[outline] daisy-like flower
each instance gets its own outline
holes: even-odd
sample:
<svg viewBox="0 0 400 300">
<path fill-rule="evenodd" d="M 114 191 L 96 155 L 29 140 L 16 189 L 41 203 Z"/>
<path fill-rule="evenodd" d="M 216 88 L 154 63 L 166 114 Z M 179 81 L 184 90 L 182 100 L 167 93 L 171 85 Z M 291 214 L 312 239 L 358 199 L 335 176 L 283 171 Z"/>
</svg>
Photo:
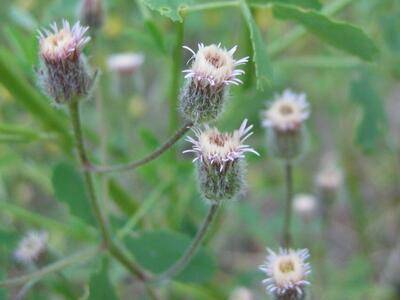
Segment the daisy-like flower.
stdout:
<svg viewBox="0 0 400 300">
<path fill-rule="evenodd" d="M 109 57 L 107 61 L 107 66 L 110 71 L 118 73 L 122 75 L 130 75 L 132 74 L 143 64 L 144 60 L 144 55 L 140 53 L 117 53 L 119 54 L 114 54 Z"/>
<path fill-rule="evenodd" d="M 233 56 L 237 48 L 237 46 L 227 50 L 218 45 L 213 44 L 208 46 L 199 43 L 197 52 L 186 46 L 183 47 L 192 53 L 192 57 L 189 59 L 188 63 L 192 62 L 191 67 L 184 71 L 187 82 L 181 94 L 181 110 L 185 117 L 194 122 L 207 122 L 216 119 L 222 111 L 225 97 L 226 87 L 231 84 L 237 85 L 243 82 L 237 76 L 244 74 L 243 70 L 236 68 L 239 66 L 248 62 L 248 56 L 235 61 Z"/>
<path fill-rule="evenodd" d="M 89 27 L 82 27 L 78 21 L 72 28 L 67 21 L 63 20 L 61 29 L 54 23 L 50 26 L 51 30 L 44 29 L 40 31 L 38 36 L 40 57 L 42 65 L 39 71 L 41 85 L 45 92 L 58 103 L 64 103 L 73 97 L 87 95 L 91 81 L 83 56 L 82 51 L 83 47 L 87 44 L 90 38 L 84 36 Z"/>
<path fill-rule="evenodd" d="M 42 253 L 46 252 L 48 240 L 48 236 L 47 232 L 41 231 L 29 231 L 20 241 L 14 254 L 15 259 L 20 263 L 27 264 L 31 263 L 38 259 Z"/>
<path fill-rule="evenodd" d="M 306 261 L 309 256 L 309 253 L 308 249 L 295 250 L 289 249 L 280 249 L 278 253 L 277 253 L 267 248 L 269 255 L 268 255 L 264 264 L 260 266 L 260 270 L 266 273 L 267 279 L 263 280 L 263 284 L 265 285 L 268 292 L 273 295 L 279 300 L 297 300 L 304 299 L 305 295 L 305 287 L 310 284 L 306 279 L 311 272 L 311 267 Z"/>
<path fill-rule="evenodd" d="M 307 221 L 311 219 L 315 214 L 317 210 L 317 201 L 315 197 L 313 195 L 309 194 L 299 194 L 294 197 L 294 199 L 293 206 L 294 210 L 303 220 Z"/>
<path fill-rule="evenodd" d="M 267 128 L 268 136 L 268 143 L 273 155 L 279 158 L 287 160 L 292 160 L 301 154 L 305 143 L 305 133 L 302 125 L 309 116 L 309 105 L 304 94 L 297 94 L 288 89 L 280 95 L 277 95 L 274 100 L 263 113 L 262 125 Z"/>
<path fill-rule="evenodd" d="M 244 144 L 245 140 L 252 135 L 251 129 L 253 125 L 247 126 L 247 118 L 242 123 L 239 129 L 231 133 L 220 132 L 218 129 L 206 126 L 204 130 L 194 129 L 196 139 L 189 137 L 186 138 L 192 145 L 192 149 L 184 151 L 184 153 L 193 152 L 196 156 L 193 160 L 197 165 L 200 189 L 206 199 L 212 201 L 216 201 L 233 198 L 243 187 L 243 179 L 244 167 L 241 163 L 245 156 L 245 153 L 250 152 L 259 155 L 255 150 L 248 145 Z"/>
</svg>

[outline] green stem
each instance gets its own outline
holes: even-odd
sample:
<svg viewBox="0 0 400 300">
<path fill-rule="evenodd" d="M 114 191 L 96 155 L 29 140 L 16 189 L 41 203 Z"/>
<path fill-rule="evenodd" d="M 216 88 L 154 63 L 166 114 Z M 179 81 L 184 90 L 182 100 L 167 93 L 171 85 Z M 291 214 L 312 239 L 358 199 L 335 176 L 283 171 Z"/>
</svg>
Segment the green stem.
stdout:
<svg viewBox="0 0 400 300">
<path fill-rule="evenodd" d="M 239 2 L 237 1 L 214 1 L 216 2 L 204 3 L 190 6 L 181 10 L 182 13 L 188 13 L 206 10 L 220 8 L 230 7 L 234 7 L 239 6 Z"/>
<path fill-rule="evenodd" d="M 100 173 L 104 173 L 120 171 L 124 171 L 133 170 L 145 164 L 154 160 L 170 148 L 193 126 L 193 122 L 188 122 L 183 126 L 172 136 L 162 145 L 154 151 L 142 159 L 128 163 L 119 165 L 107 166 L 96 166 L 88 164 L 86 166 L 89 171 Z"/>
<path fill-rule="evenodd" d="M 179 88 L 181 75 L 182 63 L 182 50 L 184 35 L 184 23 L 178 22 L 176 24 L 176 37 L 175 44 L 172 55 L 171 76 L 171 81 L 170 88 L 168 93 L 169 113 L 170 116 L 169 125 L 170 132 L 174 132 L 177 128 L 178 118 L 178 114 L 177 105 L 179 94 Z"/>
<path fill-rule="evenodd" d="M 293 188 L 292 185 L 293 185 L 292 174 L 292 166 L 291 162 L 286 162 L 285 167 L 285 178 L 286 196 L 285 211 L 283 227 L 282 240 L 282 246 L 286 248 L 290 247 L 292 241 L 291 232 L 292 209 Z"/>
<path fill-rule="evenodd" d="M 158 280 L 160 281 L 172 278 L 176 276 L 185 269 L 185 268 L 190 262 L 197 252 L 208 231 L 216 215 L 221 204 L 217 203 L 211 205 L 205 220 L 192 241 L 190 245 L 186 250 L 181 258 L 171 267 L 159 276 Z"/>
<path fill-rule="evenodd" d="M 129 270 L 134 275 L 141 281 L 145 282 L 148 278 L 147 274 L 133 261 L 128 257 L 124 253 L 119 246 L 114 243 L 110 237 L 110 235 L 106 219 L 101 210 L 98 200 L 96 196 L 91 173 L 84 168 L 84 179 L 89 196 L 95 215 L 98 225 L 99 225 L 104 245 L 109 251 L 111 255 Z M 69 105 L 70 115 L 80 161 L 83 167 L 89 166 L 89 162 L 84 144 L 79 113 L 79 103 L 78 99 L 73 99 Z M 153 299 L 159 299 L 155 293 L 151 288 L 146 286 L 146 289 L 149 295 Z"/>
<path fill-rule="evenodd" d="M 91 258 L 97 255 L 102 251 L 98 248 L 94 248 L 84 251 L 85 252 L 80 252 L 71 256 L 58 261 L 30 274 L 25 275 L 0 282 L 0 287 L 12 286 L 17 285 L 23 284 L 26 282 L 34 280 L 37 281 L 52 273 L 59 271 L 69 266 L 77 264 L 82 263 L 86 260 Z"/>
</svg>

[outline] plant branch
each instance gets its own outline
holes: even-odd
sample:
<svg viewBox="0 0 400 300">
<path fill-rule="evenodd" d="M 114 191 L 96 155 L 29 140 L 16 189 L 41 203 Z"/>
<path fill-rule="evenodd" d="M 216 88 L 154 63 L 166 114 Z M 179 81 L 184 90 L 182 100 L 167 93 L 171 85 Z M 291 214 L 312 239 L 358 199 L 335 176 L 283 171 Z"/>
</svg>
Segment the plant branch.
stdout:
<svg viewBox="0 0 400 300">
<path fill-rule="evenodd" d="M 177 276 L 180 272 L 184 270 L 185 268 L 190 262 L 197 252 L 208 231 L 209 228 L 216 216 L 220 205 L 219 203 L 215 203 L 210 206 L 207 216 L 202 225 L 196 234 L 190 245 L 186 250 L 181 258 L 173 265 L 167 270 L 163 273 L 157 278 L 158 281 L 162 281 Z"/>
<path fill-rule="evenodd" d="M 86 166 L 89 171 L 100 173 L 104 173 L 120 171 L 124 171 L 133 170 L 157 158 L 166 151 L 170 148 L 193 126 L 193 122 L 188 122 L 180 129 L 162 145 L 153 152 L 148 155 L 142 159 L 132 162 L 124 164 L 111 166 L 96 166 L 87 164 Z"/>
<path fill-rule="evenodd" d="M 87 250 L 73 255 L 60 260 L 47 266 L 29 274 L 5 280 L 0 282 L 0 287 L 4 287 L 18 285 L 23 284 L 29 281 L 33 280 L 37 281 L 49 275 L 50 274 L 61 270 L 72 265 L 82 263 L 86 260 L 91 258 L 97 255 L 102 251 L 98 248 L 93 248 L 88 250 Z"/>
<path fill-rule="evenodd" d="M 293 189 L 292 170 L 292 166 L 291 162 L 286 162 L 285 165 L 285 181 L 286 193 L 285 198 L 286 198 L 284 219 L 282 237 L 282 246 L 286 248 L 290 247 L 291 241 L 292 243 L 291 230 L 292 208 Z"/>
</svg>

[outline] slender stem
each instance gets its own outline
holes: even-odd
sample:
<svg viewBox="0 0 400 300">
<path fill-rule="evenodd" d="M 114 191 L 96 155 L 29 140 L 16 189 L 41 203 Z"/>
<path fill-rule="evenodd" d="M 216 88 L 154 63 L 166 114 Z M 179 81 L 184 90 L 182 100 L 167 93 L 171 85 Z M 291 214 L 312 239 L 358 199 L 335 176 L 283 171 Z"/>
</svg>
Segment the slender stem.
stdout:
<svg viewBox="0 0 400 300">
<path fill-rule="evenodd" d="M 101 166 L 87 165 L 88 170 L 93 172 L 102 173 L 133 170 L 157 158 L 166 151 L 170 148 L 193 126 L 193 122 L 188 122 L 171 137 L 162 145 L 153 152 L 148 155 L 142 159 L 132 162 L 124 164 L 111 166 Z"/>
<path fill-rule="evenodd" d="M 170 118 L 169 123 L 169 128 L 170 132 L 174 132 L 177 128 L 178 116 L 177 106 L 177 102 L 179 94 L 179 90 L 181 74 L 182 66 L 182 48 L 184 36 L 184 22 L 176 22 L 176 37 L 175 44 L 173 50 L 172 56 L 171 75 L 171 81 L 170 88 L 168 93 L 169 113 Z"/>
<path fill-rule="evenodd" d="M 183 255 L 178 261 L 162 274 L 159 276 L 158 280 L 160 281 L 175 277 L 177 275 L 188 265 L 197 252 L 209 229 L 217 213 L 220 205 L 217 203 L 211 205 L 205 220 L 192 241 L 190 245 L 186 250 Z"/>
<path fill-rule="evenodd" d="M 10 279 L 0 282 L 0 287 L 12 286 L 17 285 L 23 284 L 26 282 L 34 280 L 39 280 L 50 274 L 61 270 L 72 265 L 83 263 L 84 261 L 97 255 L 102 251 L 98 248 L 93 248 L 88 250 L 81 252 L 65 258 L 49 265 L 34 272 L 33 273 Z"/>
<path fill-rule="evenodd" d="M 96 217 L 96 219 L 100 228 L 103 241 L 107 247 L 110 241 L 108 229 L 106 220 L 102 213 L 95 193 L 92 176 L 89 171 L 84 169 L 84 179 L 90 201 Z M 87 156 L 84 144 L 81 126 L 80 120 L 79 109 L 79 101 L 76 99 L 74 99 L 69 106 L 71 120 L 76 141 L 76 145 L 78 152 L 79 158 L 82 166 L 87 166 L 90 164 Z"/>
<path fill-rule="evenodd" d="M 291 231 L 292 208 L 292 196 L 293 192 L 292 181 L 292 166 L 291 162 L 286 162 L 285 165 L 285 177 L 286 195 L 285 212 L 283 228 L 282 239 L 282 243 L 283 247 L 288 248 L 292 242 Z"/>
<path fill-rule="evenodd" d="M 97 198 L 95 192 L 93 182 L 92 175 L 88 170 L 84 170 L 84 179 L 89 196 L 95 215 L 97 221 L 100 227 L 102 237 L 104 245 L 109 251 L 111 255 L 123 265 L 142 282 L 148 281 L 148 276 L 137 264 L 124 254 L 123 250 L 111 240 L 106 218 L 103 215 Z M 79 156 L 82 166 L 86 166 L 90 165 L 84 144 L 79 113 L 79 103 L 78 99 L 74 99 L 69 105 L 70 115 Z M 154 291 L 146 285 L 146 290 L 151 298 L 155 300 L 158 298 Z"/>
<path fill-rule="evenodd" d="M 220 8 L 231 7 L 239 6 L 239 2 L 237 1 L 216 1 L 214 2 L 204 3 L 195 5 L 191 5 L 181 10 L 182 13 L 188 13 L 205 10 Z"/>
</svg>

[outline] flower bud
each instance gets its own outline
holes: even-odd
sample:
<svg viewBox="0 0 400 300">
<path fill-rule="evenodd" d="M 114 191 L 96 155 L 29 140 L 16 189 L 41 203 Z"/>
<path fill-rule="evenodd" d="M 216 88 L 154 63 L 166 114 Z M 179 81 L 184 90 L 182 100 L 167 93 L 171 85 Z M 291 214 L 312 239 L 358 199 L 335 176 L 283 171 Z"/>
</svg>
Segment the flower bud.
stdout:
<svg viewBox="0 0 400 300">
<path fill-rule="evenodd" d="M 87 96 L 93 80 L 89 74 L 82 52 L 82 48 L 91 39 L 84 36 L 89 27 L 82 27 L 78 21 L 71 29 L 69 22 L 64 20 L 62 29 L 58 29 L 56 22 L 51 26 L 52 32 L 45 29 L 39 32 L 39 43 L 41 66 L 39 70 L 40 84 L 45 93 L 58 104 L 63 104 L 69 102 L 75 97 Z"/>
<path fill-rule="evenodd" d="M 237 48 L 236 46 L 229 50 L 224 49 L 217 45 L 204 46 L 203 44 L 199 44 L 197 54 L 191 48 L 184 46 L 184 48 L 188 50 L 193 54 L 188 63 L 193 60 L 191 68 L 183 71 L 186 75 L 187 81 L 180 95 L 180 110 L 187 119 L 195 123 L 202 123 L 214 120 L 219 116 L 223 109 L 227 91 L 227 86 L 231 84 L 237 85 L 243 82 L 237 76 L 245 73 L 242 69 L 234 69 L 238 66 L 248 62 L 248 56 L 236 61 L 233 56 Z"/>
<path fill-rule="evenodd" d="M 243 161 L 245 152 L 251 152 L 259 155 L 256 151 L 249 146 L 242 143 L 252 134 L 251 130 L 253 125 L 246 127 L 247 123 L 247 119 L 242 122 L 239 129 L 231 133 L 221 133 L 215 128 L 206 127 L 204 131 L 194 130 L 197 140 L 190 137 L 186 139 L 193 144 L 192 149 L 183 152 L 194 152 L 196 156 L 193 161 L 197 163 L 197 168 L 199 188 L 204 198 L 211 202 L 216 202 L 235 197 L 242 189 L 244 185 L 244 163 Z"/>
<path fill-rule="evenodd" d="M 47 232 L 41 231 L 40 232 L 34 231 L 29 231 L 26 236 L 22 238 L 17 247 L 14 253 L 15 260 L 20 263 L 27 264 L 33 263 L 35 261 L 46 251 L 47 247 L 48 240 L 48 236 Z"/>
<path fill-rule="evenodd" d="M 306 222 L 310 221 L 312 217 L 316 214 L 317 210 L 317 201 L 315 197 L 313 195 L 309 194 L 299 194 L 294 197 L 293 206 L 295 213 L 296 213 Z"/>
<path fill-rule="evenodd" d="M 311 272 L 311 267 L 305 260 L 310 257 L 308 249 L 297 250 L 287 249 L 280 249 L 278 253 L 277 253 L 267 248 L 269 255 L 267 256 L 266 261 L 259 269 L 267 274 L 267 279 L 263 280 L 263 283 L 266 287 L 267 292 L 274 296 L 276 300 L 301 300 L 305 299 L 305 287 L 310 284 L 306 279 Z"/>
<path fill-rule="evenodd" d="M 291 161 L 299 157 L 302 153 L 305 147 L 306 141 L 306 132 L 303 124 L 309 115 L 308 103 L 304 94 L 296 94 L 289 90 L 285 90 L 281 95 L 277 95 L 275 99 L 266 111 L 263 112 L 263 126 L 267 128 L 267 141 L 272 155 L 276 157 L 287 161 Z"/>
<path fill-rule="evenodd" d="M 83 24 L 87 26 L 92 29 L 96 29 L 97 30 L 101 28 L 104 22 L 104 18 L 103 1 L 101 0 L 82 0 L 80 6 L 80 18 Z"/>
</svg>

